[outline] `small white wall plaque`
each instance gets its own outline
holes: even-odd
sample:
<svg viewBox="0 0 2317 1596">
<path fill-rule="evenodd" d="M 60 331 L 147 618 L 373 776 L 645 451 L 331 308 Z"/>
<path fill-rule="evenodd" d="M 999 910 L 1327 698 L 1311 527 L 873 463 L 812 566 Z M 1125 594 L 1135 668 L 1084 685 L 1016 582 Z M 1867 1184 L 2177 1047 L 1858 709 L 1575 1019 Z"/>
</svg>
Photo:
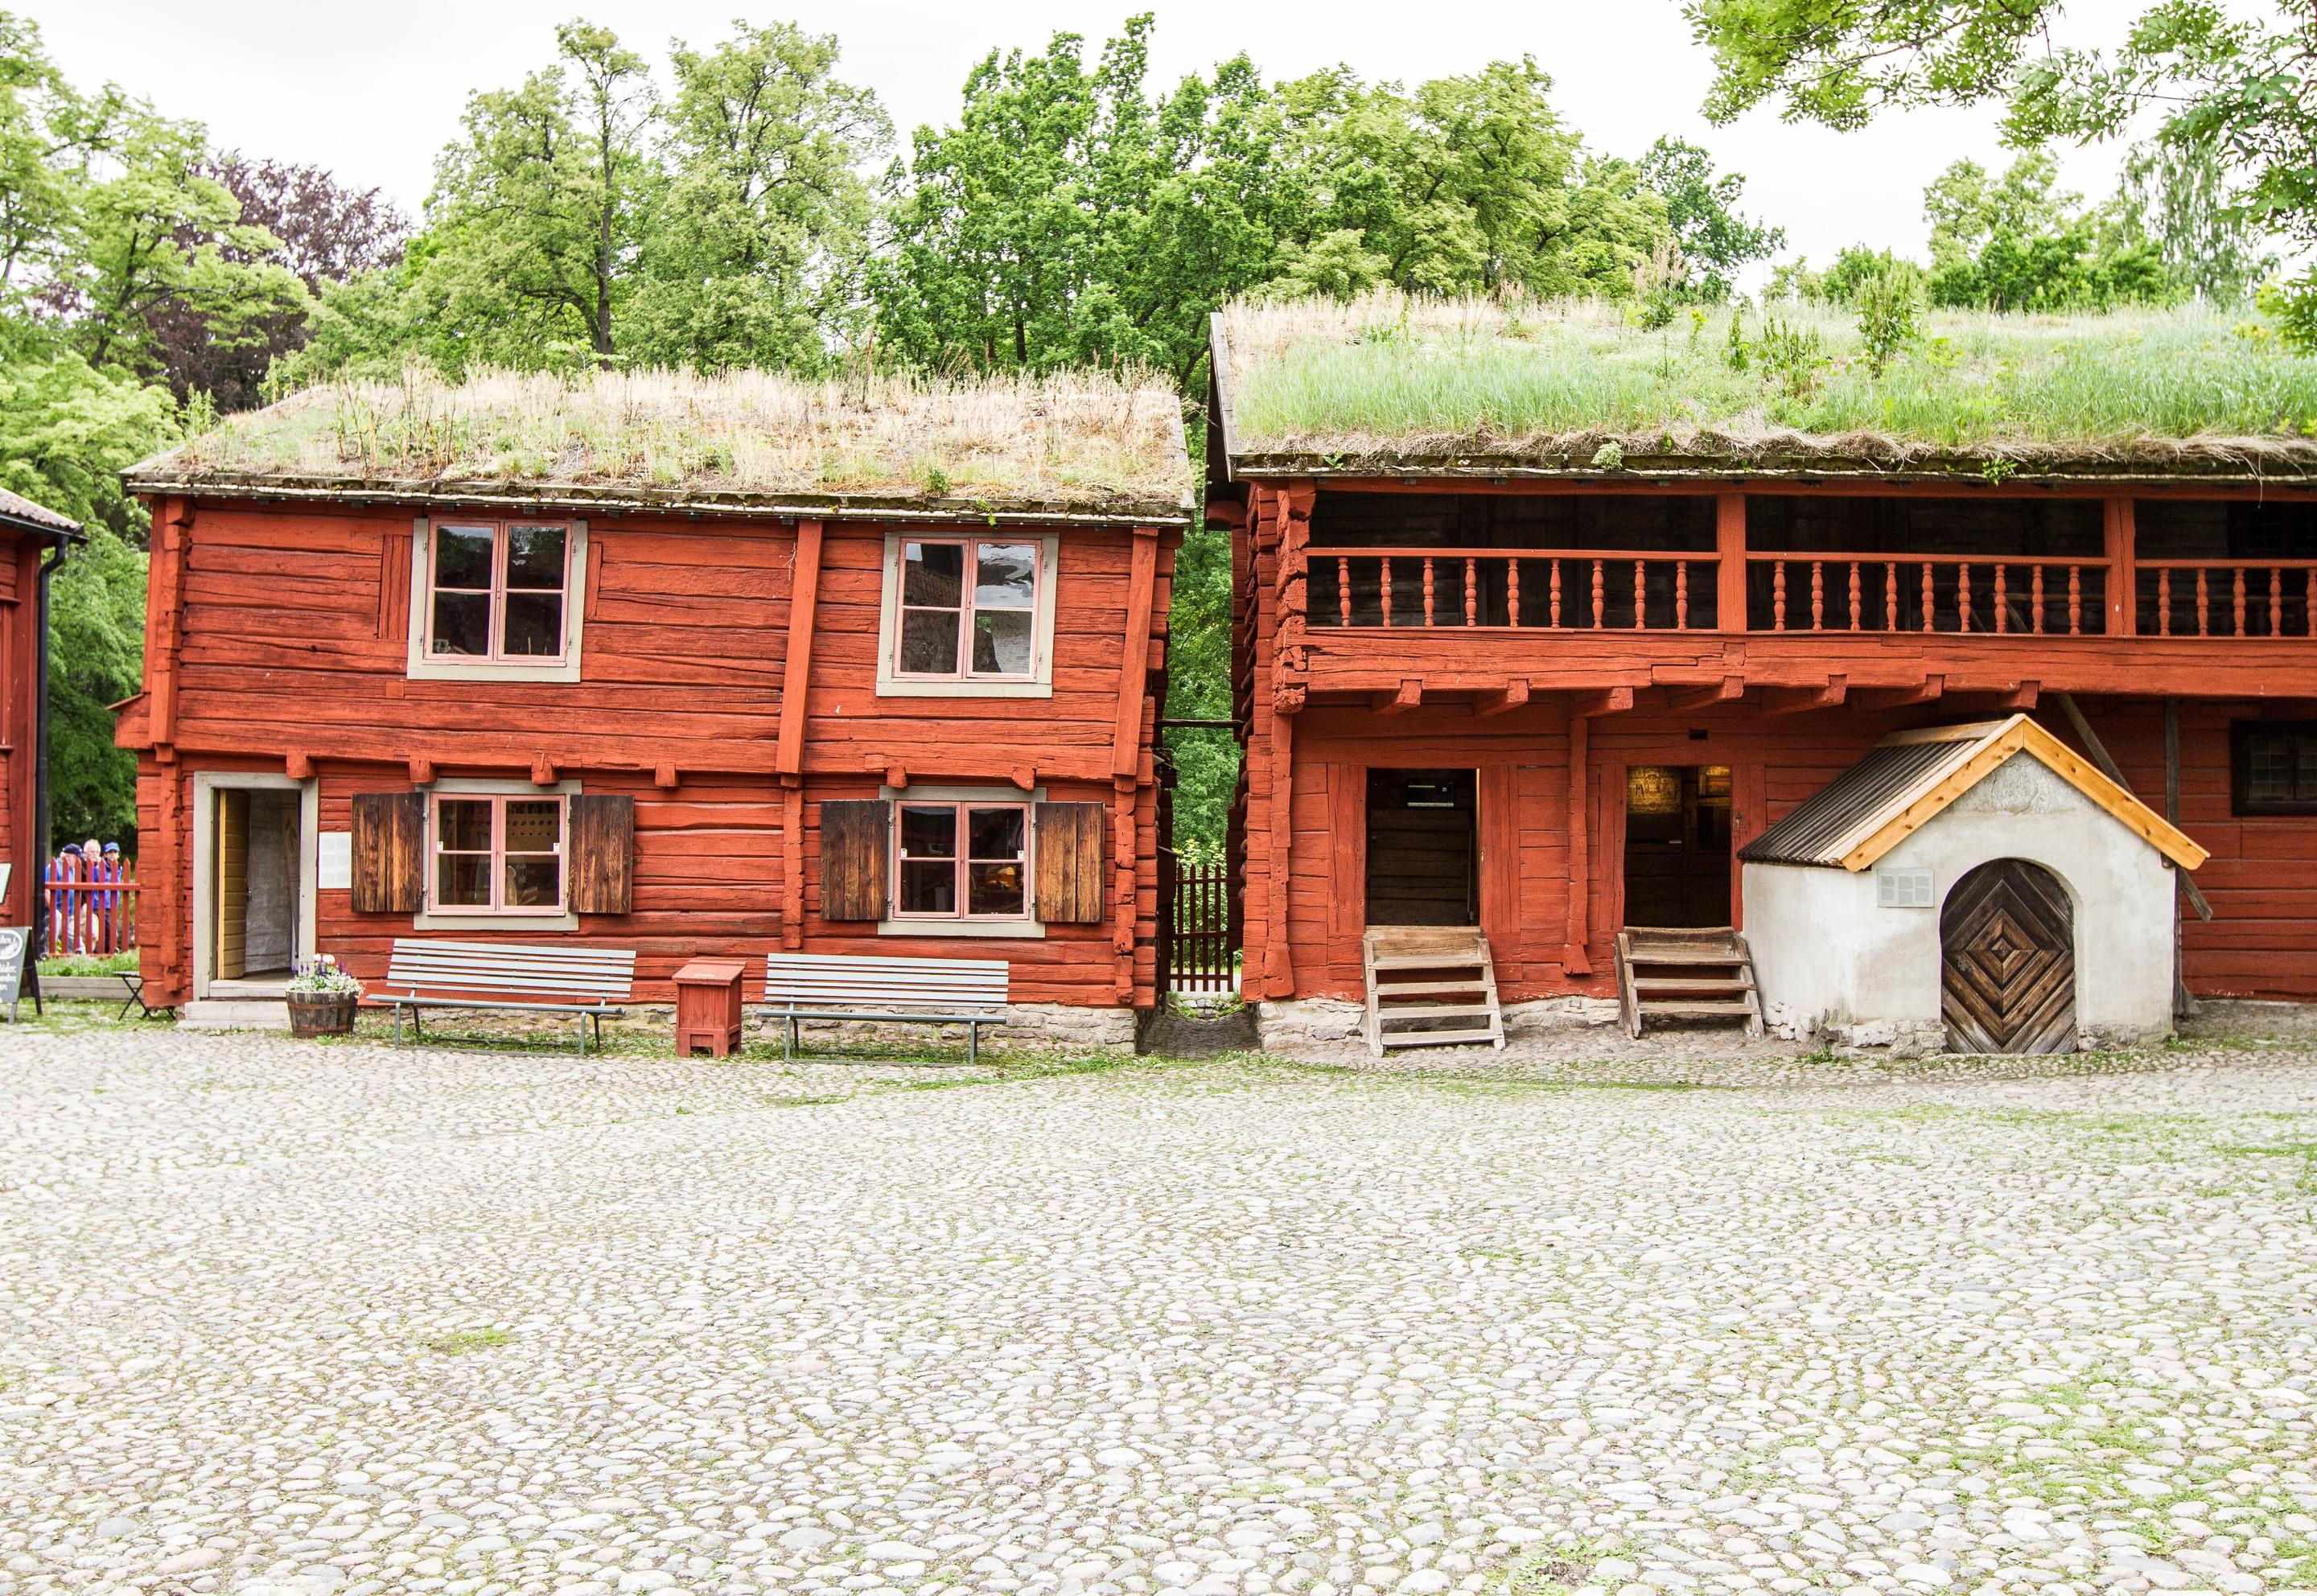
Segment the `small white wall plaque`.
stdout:
<svg viewBox="0 0 2317 1596">
<path fill-rule="evenodd" d="M 349 889 L 352 883 L 352 838 L 350 831 L 324 831 L 318 834 L 317 887 L 320 889 Z"/>
<path fill-rule="evenodd" d="M 1934 873 L 1927 869 L 1896 869 L 1876 870 L 1877 906 L 1888 908 L 1928 908 L 1934 905 Z"/>
</svg>

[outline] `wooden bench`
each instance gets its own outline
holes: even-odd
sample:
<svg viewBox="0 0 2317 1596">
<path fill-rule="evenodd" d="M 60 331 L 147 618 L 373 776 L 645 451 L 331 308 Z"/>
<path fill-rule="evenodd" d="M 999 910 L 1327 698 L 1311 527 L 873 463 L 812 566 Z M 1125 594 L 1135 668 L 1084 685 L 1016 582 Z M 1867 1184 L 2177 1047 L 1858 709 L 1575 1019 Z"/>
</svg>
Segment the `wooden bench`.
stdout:
<svg viewBox="0 0 2317 1596">
<path fill-rule="evenodd" d="M 391 1005 L 395 1012 L 395 1041 L 399 1044 L 403 1010 L 409 1010 L 415 1039 L 423 1040 L 420 1015 L 425 1008 L 497 1009 L 568 1013 L 578 1016 L 580 1053 L 586 1055 L 589 1020 L 594 1020 L 599 1049 L 602 1017 L 620 1014 L 631 992 L 636 951 L 590 947 L 460 941 L 426 939 L 398 939 L 394 944 L 386 983 L 407 990 L 373 995 L 373 1000 Z"/>
<path fill-rule="evenodd" d="M 962 1023 L 969 1029 L 969 1064 L 977 1063 L 979 1029 L 1006 1023 L 1010 967 L 1003 960 L 789 954 L 775 952 L 766 956 L 765 1000 L 774 1019 L 785 1021 L 784 1060 L 793 1056 L 798 1047 L 798 1021 L 813 1019 L 943 1024 Z"/>
</svg>

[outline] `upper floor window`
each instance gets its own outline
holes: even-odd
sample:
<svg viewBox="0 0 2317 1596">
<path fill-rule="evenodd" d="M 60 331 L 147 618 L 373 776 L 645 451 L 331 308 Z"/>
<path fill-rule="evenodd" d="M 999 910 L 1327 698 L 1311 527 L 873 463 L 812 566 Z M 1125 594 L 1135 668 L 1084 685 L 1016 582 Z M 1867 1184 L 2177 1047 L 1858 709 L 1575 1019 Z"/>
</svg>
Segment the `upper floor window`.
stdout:
<svg viewBox="0 0 2317 1596">
<path fill-rule="evenodd" d="M 2238 816 L 2317 815 L 2317 721 L 2281 722 L 2241 721 L 2232 724 L 2232 813 Z"/>
<path fill-rule="evenodd" d="M 900 611 L 897 674 L 919 677 L 1024 680 L 1033 674 L 1040 564 L 1038 544 L 1030 541 L 980 539 L 910 539 L 902 544 Z"/>
<path fill-rule="evenodd" d="M 434 532 L 430 584 L 427 651 L 434 657 L 454 656 L 487 660 L 555 660 L 565 652 L 565 611 L 570 538 L 563 525 L 494 524 L 437 524 Z"/>
<path fill-rule="evenodd" d="M 408 672 L 413 677 L 458 680 L 577 681 L 587 547 L 586 523 L 446 519 L 416 522 L 411 576 Z"/>
<path fill-rule="evenodd" d="M 565 911 L 565 799 L 559 796 L 439 794 L 434 800 L 427 909 L 439 913 L 558 915 Z"/>
</svg>

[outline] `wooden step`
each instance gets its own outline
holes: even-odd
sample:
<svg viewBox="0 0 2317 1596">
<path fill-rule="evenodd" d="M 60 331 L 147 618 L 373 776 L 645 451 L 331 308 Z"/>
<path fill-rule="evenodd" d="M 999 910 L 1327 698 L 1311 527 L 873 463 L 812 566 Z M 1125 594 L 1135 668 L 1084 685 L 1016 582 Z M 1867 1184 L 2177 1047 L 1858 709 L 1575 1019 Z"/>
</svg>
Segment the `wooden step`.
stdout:
<svg viewBox="0 0 2317 1596">
<path fill-rule="evenodd" d="M 1669 992 L 1749 991 L 1754 990 L 1754 983 L 1749 972 L 1741 971 L 1738 976 L 1730 977 L 1637 977 L 1631 983 L 1635 993 Z"/>
<path fill-rule="evenodd" d="M 1379 997 L 1455 991 L 1485 991 L 1489 984 L 1485 977 L 1475 976 L 1471 978 L 1445 978 L 1435 981 L 1378 982 L 1373 984 L 1373 989 Z"/>
<path fill-rule="evenodd" d="M 1642 1012 L 1646 1017 L 1680 1017 L 1753 1016 L 1756 1007 L 1751 1002 L 1689 1002 L 1658 1000 L 1643 1003 Z"/>
<path fill-rule="evenodd" d="M 1444 1045 L 1473 1042 L 1488 1042 L 1501 1045 L 1501 1039 L 1492 1028 L 1478 1030 L 1392 1033 L 1384 1033 L 1380 1039 L 1380 1048 L 1405 1047 L 1414 1045 Z"/>
<path fill-rule="evenodd" d="M 1413 1019 L 1454 1017 L 1477 1017 L 1486 1021 L 1494 1011 L 1485 1003 L 1473 1003 L 1384 1007 L 1378 1010 L 1380 1020 L 1387 1023 Z"/>
<path fill-rule="evenodd" d="M 1763 1034 L 1760 1002 L 1747 942 L 1734 928 L 1628 928 L 1617 934 L 1615 964 L 1622 1020 L 1629 1035 L 1638 1039 L 1650 1019 L 1735 1019 L 1742 1021 L 1749 1036 Z"/>
<path fill-rule="evenodd" d="M 1485 934 L 1471 927 L 1373 927 L 1363 936 L 1364 976 L 1366 988 L 1366 1036 L 1372 1054 L 1380 1057 L 1386 1048 L 1487 1042 L 1500 1048 L 1504 1044 L 1501 1013 L 1497 996 L 1490 950 Z M 1454 1029 L 1421 1029 L 1424 1021 L 1448 1021 Z M 1383 979 L 1387 972 L 1400 972 L 1400 979 Z"/>
<path fill-rule="evenodd" d="M 1726 950 L 1681 950 L 1669 952 L 1659 952 L 1636 948 L 1629 956 L 1634 965 L 1668 965 L 1705 967 L 1725 967 L 1740 965 L 1749 962 L 1745 957 Z"/>
</svg>

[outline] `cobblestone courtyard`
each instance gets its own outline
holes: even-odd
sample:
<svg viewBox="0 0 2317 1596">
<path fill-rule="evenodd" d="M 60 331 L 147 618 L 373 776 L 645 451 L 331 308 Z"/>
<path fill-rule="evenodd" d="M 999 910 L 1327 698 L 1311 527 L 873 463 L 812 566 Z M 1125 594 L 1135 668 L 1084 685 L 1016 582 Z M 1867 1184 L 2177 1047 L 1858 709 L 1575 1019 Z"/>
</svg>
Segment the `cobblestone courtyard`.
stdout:
<svg viewBox="0 0 2317 1596">
<path fill-rule="evenodd" d="M 98 1030 L 0 1035 L 0 1592 L 840 1591 L 1225 1593 L 1904 1591 L 2277 1592 L 2317 1585 L 2317 1054 L 2246 1049 L 2004 1074 L 1777 1065 L 1498 1079 L 1400 1061 L 1388 1073 L 1230 1060 L 1012 1074 L 874 1065 L 717 1065 L 298 1045 L 278 1038 Z"/>
</svg>

